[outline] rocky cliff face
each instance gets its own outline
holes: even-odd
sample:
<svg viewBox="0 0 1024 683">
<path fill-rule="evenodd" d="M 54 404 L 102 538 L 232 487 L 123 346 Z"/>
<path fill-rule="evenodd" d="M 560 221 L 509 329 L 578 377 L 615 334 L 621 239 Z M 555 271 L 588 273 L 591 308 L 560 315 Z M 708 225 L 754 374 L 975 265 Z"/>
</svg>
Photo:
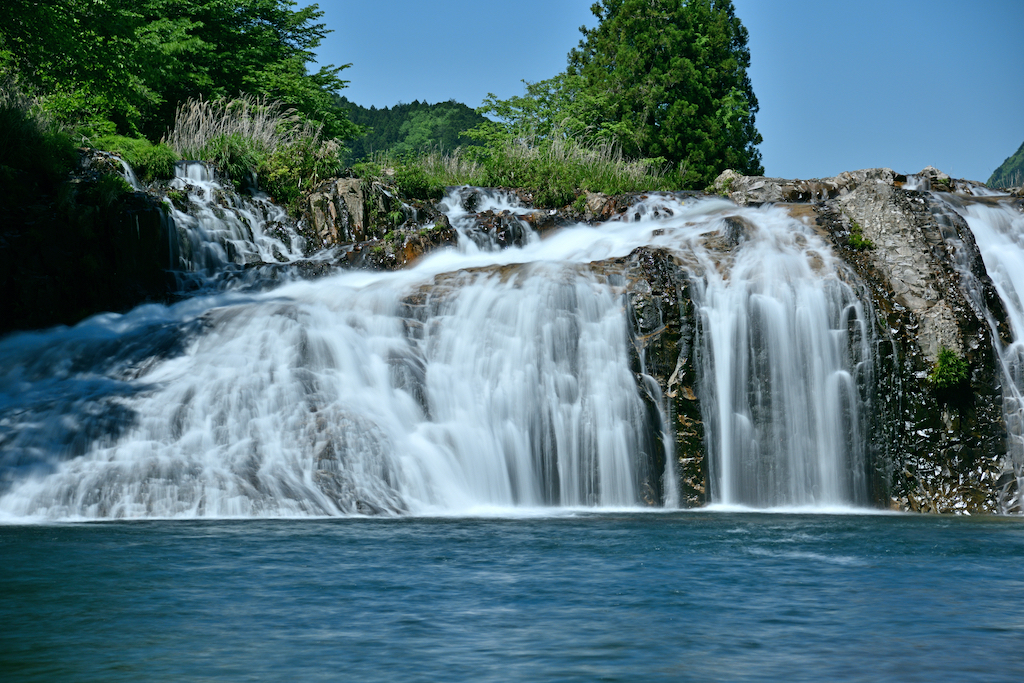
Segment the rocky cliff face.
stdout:
<svg viewBox="0 0 1024 683">
<path fill-rule="evenodd" d="M 952 179 L 930 168 L 909 178 L 885 169 L 870 169 L 821 180 L 805 181 L 744 177 L 726 171 L 715 186 L 739 204 L 782 203 L 828 238 L 862 283 L 876 310 L 879 339 L 879 397 L 873 441 L 876 503 L 900 509 L 939 512 L 994 512 L 1008 509 L 1016 497 L 1016 480 L 1006 452 L 1006 433 L 1002 412 L 1002 395 L 993 344 L 1010 341 L 1006 316 L 965 221 L 942 204 L 941 197 L 920 190 L 955 191 L 969 198 L 977 185 Z M 953 392 L 938 391 L 928 379 L 944 346 L 967 360 L 970 370 L 968 382 Z M 981 297 L 972 297 L 966 278 L 975 280 Z M 998 340 L 993 340 L 985 309 L 994 320 Z"/>
</svg>

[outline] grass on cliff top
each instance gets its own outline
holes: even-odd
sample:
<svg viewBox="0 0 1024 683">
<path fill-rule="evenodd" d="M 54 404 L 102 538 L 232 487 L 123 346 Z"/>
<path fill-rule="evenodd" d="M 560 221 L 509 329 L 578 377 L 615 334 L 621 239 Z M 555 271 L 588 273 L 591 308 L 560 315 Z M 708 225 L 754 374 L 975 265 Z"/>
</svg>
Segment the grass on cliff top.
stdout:
<svg viewBox="0 0 1024 683">
<path fill-rule="evenodd" d="M 342 146 L 337 140 L 324 138 L 322 125 L 300 118 L 294 110 L 285 108 L 280 102 L 246 96 L 231 100 L 206 101 L 190 99 L 177 109 L 174 125 L 163 140 L 183 158 L 201 160 L 216 164 L 241 188 L 255 176 L 258 186 L 295 214 L 300 193 L 321 179 L 336 175 L 341 169 Z"/>
<path fill-rule="evenodd" d="M 521 188 L 533 193 L 535 204 L 540 207 L 556 208 L 568 205 L 584 192 L 602 192 L 606 194 L 679 189 L 679 173 L 666 171 L 661 160 L 631 160 L 624 157 L 618 149 L 611 145 L 587 146 L 571 138 L 542 139 L 528 137 L 493 141 L 483 148 L 474 148 L 467 152 L 461 149 L 448 153 L 434 151 L 412 156 L 395 157 L 377 154 L 368 161 L 355 165 L 353 171 L 360 176 L 382 176 L 387 168 L 393 172 L 395 182 L 403 196 L 424 199 L 439 197 L 445 186 L 468 185 Z"/>
<path fill-rule="evenodd" d="M 147 140 L 140 138 L 132 138 L 116 135 L 109 135 L 92 140 L 92 145 L 99 149 L 118 154 L 129 164 L 140 179 L 146 182 L 156 179 L 168 179 L 174 176 L 174 163 L 180 159 L 178 155 L 169 145 L 162 143 L 154 145 Z"/>
</svg>

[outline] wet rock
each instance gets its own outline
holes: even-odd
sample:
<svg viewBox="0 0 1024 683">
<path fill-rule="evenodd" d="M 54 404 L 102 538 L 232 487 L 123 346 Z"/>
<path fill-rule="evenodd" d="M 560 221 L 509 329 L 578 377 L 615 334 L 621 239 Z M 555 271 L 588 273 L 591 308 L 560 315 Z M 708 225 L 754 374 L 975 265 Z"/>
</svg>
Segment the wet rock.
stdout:
<svg viewBox="0 0 1024 683">
<path fill-rule="evenodd" d="M 334 178 L 320 184 L 305 197 L 303 209 L 301 213 L 305 228 L 304 235 L 311 246 L 311 251 L 366 239 L 365 231 L 367 220 L 366 201 L 361 180 L 357 178 Z"/>
<path fill-rule="evenodd" d="M 364 241 L 353 245 L 344 252 L 337 264 L 342 267 L 371 269 L 376 270 L 396 270 L 407 267 L 421 257 L 438 249 L 455 246 L 458 241 L 458 233 L 449 223 L 447 217 L 442 215 L 433 225 L 392 230 L 383 237 Z"/>
</svg>

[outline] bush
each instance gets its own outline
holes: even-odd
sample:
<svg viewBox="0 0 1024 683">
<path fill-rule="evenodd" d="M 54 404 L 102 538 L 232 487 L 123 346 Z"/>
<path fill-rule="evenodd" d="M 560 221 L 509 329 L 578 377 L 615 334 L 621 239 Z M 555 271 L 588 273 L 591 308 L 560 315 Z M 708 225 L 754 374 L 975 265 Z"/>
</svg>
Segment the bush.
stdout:
<svg viewBox="0 0 1024 683">
<path fill-rule="evenodd" d="M 174 165 L 179 159 L 178 154 L 170 147 L 163 143 L 154 145 L 147 140 L 140 138 L 132 138 L 116 135 L 109 135 L 94 140 L 92 144 L 99 149 L 117 154 L 123 158 L 132 168 L 140 179 L 147 182 L 157 179 L 167 179 L 173 177 L 174 171 Z"/>
<path fill-rule="evenodd" d="M 943 392 L 966 385 L 968 380 L 968 365 L 966 361 L 950 348 L 943 346 L 939 352 L 937 361 L 928 379 L 937 391 Z"/>
<path fill-rule="evenodd" d="M 848 244 L 852 249 L 859 250 L 865 250 L 874 249 L 874 244 L 868 239 L 863 237 L 861 226 L 855 221 L 851 221 L 850 232 L 848 240 Z"/>
<path fill-rule="evenodd" d="M 420 165 L 413 159 L 406 162 L 398 164 L 395 169 L 394 179 L 400 193 L 407 198 L 430 199 L 440 199 L 444 193 L 444 186 L 436 182 L 429 176 L 424 167 Z"/>
</svg>

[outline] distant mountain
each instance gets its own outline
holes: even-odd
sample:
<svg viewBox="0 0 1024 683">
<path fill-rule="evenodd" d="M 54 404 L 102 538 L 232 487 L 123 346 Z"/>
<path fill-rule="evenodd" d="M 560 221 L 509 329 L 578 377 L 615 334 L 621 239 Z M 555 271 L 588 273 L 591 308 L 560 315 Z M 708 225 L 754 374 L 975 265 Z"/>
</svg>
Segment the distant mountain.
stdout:
<svg viewBox="0 0 1024 683">
<path fill-rule="evenodd" d="M 377 152 L 412 153 L 430 149 L 452 150 L 457 147 L 476 144 L 461 134 L 487 119 L 466 105 L 452 100 L 435 104 L 422 103 L 418 101 L 379 109 L 375 107 L 366 108 L 356 104 L 343 97 L 339 97 L 337 103 L 348 112 L 351 121 L 369 130 L 368 134 L 349 143 L 351 151 L 348 157 L 348 163 L 356 162 Z"/>
<path fill-rule="evenodd" d="M 986 184 L 990 187 L 1018 187 L 1024 184 L 1024 144 L 1022 144 L 1015 154 L 1005 160 L 994 172 L 988 180 Z"/>
</svg>

